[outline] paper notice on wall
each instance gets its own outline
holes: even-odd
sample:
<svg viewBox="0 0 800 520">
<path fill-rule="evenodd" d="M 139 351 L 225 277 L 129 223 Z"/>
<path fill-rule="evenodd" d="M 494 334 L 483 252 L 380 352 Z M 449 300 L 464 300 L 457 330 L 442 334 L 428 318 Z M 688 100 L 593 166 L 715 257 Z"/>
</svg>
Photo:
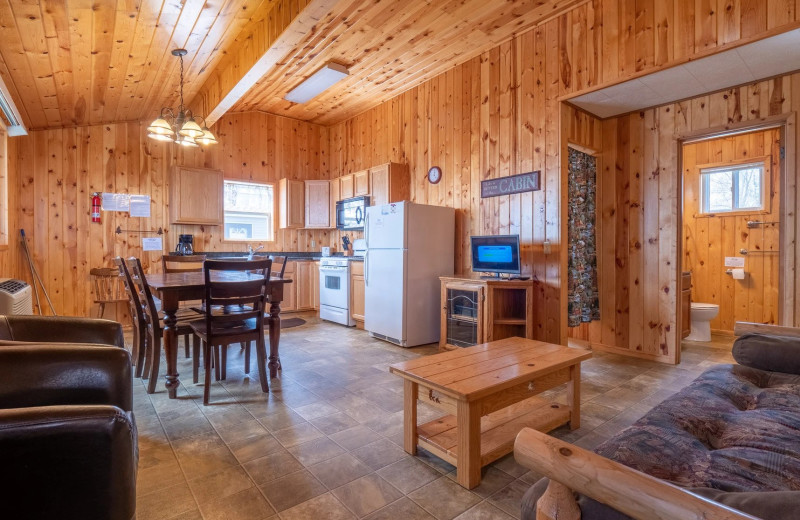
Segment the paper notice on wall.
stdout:
<svg viewBox="0 0 800 520">
<path fill-rule="evenodd" d="M 726 267 L 743 268 L 745 265 L 745 257 L 725 257 L 725 261 L 724 266 Z"/>
<path fill-rule="evenodd" d="M 160 237 L 142 237 L 142 251 L 162 251 L 163 247 L 162 238 Z"/>
<path fill-rule="evenodd" d="M 129 196 L 129 213 L 131 217 L 150 217 L 151 200 L 149 195 L 132 195 Z"/>
<path fill-rule="evenodd" d="M 130 203 L 130 197 L 128 194 L 114 193 L 107 193 L 103 192 L 101 199 L 101 209 L 104 211 L 129 211 Z"/>
</svg>

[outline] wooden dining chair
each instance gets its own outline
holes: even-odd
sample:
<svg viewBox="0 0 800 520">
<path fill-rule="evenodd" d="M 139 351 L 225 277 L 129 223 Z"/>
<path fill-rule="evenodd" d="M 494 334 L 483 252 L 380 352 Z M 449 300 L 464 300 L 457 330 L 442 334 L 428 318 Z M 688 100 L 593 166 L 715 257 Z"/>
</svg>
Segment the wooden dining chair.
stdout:
<svg viewBox="0 0 800 520">
<path fill-rule="evenodd" d="M 232 260 L 207 260 L 204 265 L 206 313 L 203 320 L 194 321 L 190 325 L 196 336 L 202 341 L 205 366 L 205 373 L 203 402 L 206 406 L 209 402 L 210 388 L 211 361 L 222 347 L 234 343 L 255 341 L 262 391 L 268 392 L 264 330 L 264 311 L 266 304 L 268 284 L 272 262 L 268 259 L 250 261 Z M 245 276 L 233 281 L 230 276 L 234 272 Z M 221 274 L 222 280 L 216 279 Z"/>
<path fill-rule="evenodd" d="M 287 256 L 283 255 L 269 255 L 269 257 L 272 261 L 272 276 L 277 277 L 275 278 L 283 279 L 287 263 Z"/>
<path fill-rule="evenodd" d="M 170 254 L 162 255 L 162 268 L 164 273 L 198 272 L 202 272 L 203 268 L 203 264 L 206 259 L 206 255 L 202 254 L 184 255 Z M 180 310 L 193 310 L 197 311 L 202 305 L 202 301 L 189 301 L 180 303 Z M 187 340 L 184 345 L 184 354 L 187 359 L 189 356 L 189 345 Z"/>
<path fill-rule="evenodd" d="M 90 276 L 93 282 L 95 297 L 92 303 L 99 304 L 98 318 L 103 318 L 105 310 L 106 304 L 110 304 L 114 305 L 118 303 L 128 302 L 128 298 L 124 291 L 119 274 L 119 270 L 115 267 L 90 268 Z"/>
<path fill-rule="evenodd" d="M 145 357 L 143 370 L 148 377 L 147 393 L 154 393 L 157 382 L 160 364 L 161 350 L 161 345 L 163 337 L 163 314 L 159 312 L 139 259 L 131 256 L 127 261 L 127 265 L 132 276 L 133 283 L 136 288 L 142 306 L 146 324 L 147 336 Z M 201 319 L 201 314 L 192 312 L 177 314 L 176 335 L 187 337 L 193 333 L 190 323 L 194 320 Z M 194 359 L 195 366 L 199 366 L 199 341 L 195 337 L 193 341 Z M 195 368 L 194 378 L 197 382 L 197 369 Z"/>
<path fill-rule="evenodd" d="M 162 267 L 164 273 L 185 272 L 202 272 L 203 268 L 203 264 L 206 259 L 206 255 L 201 254 L 187 255 L 179 255 L 167 254 L 162 256 Z"/>
<path fill-rule="evenodd" d="M 129 300 L 133 334 L 133 339 L 131 353 L 132 363 L 135 367 L 134 375 L 141 378 L 143 361 L 146 349 L 147 328 L 143 308 L 139 299 L 139 295 L 125 261 L 120 257 L 115 257 L 114 262 L 122 279 L 125 290 Z"/>
</svg>

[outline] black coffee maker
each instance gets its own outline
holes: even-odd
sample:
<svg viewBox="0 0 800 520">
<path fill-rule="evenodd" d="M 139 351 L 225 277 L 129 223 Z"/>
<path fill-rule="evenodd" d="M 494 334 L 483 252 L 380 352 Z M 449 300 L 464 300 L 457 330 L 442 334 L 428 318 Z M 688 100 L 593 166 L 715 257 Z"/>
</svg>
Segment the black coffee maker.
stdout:
<svg viewBox="0 0 800 520">
<path fill-rule="evenodd" d="M 178 244 L 176 248 L 176 253 L 180 255 L 190 255 L 194 254 L 193 247 L 193 235 L 189 234 L 180 234 Z"/>
</svg>

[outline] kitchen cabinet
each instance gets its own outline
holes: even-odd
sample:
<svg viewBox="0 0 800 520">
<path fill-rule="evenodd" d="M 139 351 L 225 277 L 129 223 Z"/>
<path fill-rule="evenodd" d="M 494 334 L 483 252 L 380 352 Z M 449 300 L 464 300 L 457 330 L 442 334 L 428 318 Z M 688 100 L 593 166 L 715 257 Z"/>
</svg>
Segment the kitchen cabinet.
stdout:
<svg viewBox="0 0 800 520">
<path fill-rule="evenodd" d="M 370 192 L 370 204 L 374 206 L 379 205 L 406 200 L 410 197 L 410 183 L 408 166 L 400 163 L 386 163 L 369 169 Z"/>
<path fill-rule="evenodd" d="M 533 339 L 533 282 L 529 280 L 482 280 L 471 278 L 441 277 L 441 319 L 440 350 L 448 350 L 475 345 L 515 336 Z"/>
<path fill-rule="evenodd" d="M 221 225 L 223 220 L 223 172 L 219 170 L 181 166 L 177 166 L 173 169 L 170 181 L 170 215 L 172 224 L 188 224 Z"/>
<path fill-rule="evenodd" d="M 369 170 L 364 170 L 362 171 L 353 173 L 354 195 L 352 196 L 362 196 L 370 194 Z"/>
<path fill-rule="evenodd" d="M 338 178 L 329 181 L 330 193 L 330 224 L 331 228 L 335 228 L 337 223 L 336 216 L 336 202 L 341 200 L 340 193 L 340 183 Z"/>
<path fill-rule="evenodd" d="M 284 278 L 292 280 L 292 283 L 284 286 L 284 299 L 281 304 L 281 313 L 312 310 L 318 307 L 318 280 L 319 276 L 318 271 L 318 263 L 310 260 L 292 260 L 287 263 Z"/>
<path fill-rule="evenodd" d="M 354 178 L 353 174 L 350 174 L 339 177 L 339 183 L 340 187 L 339 200 L 350 198 L 354 196 Z"/>
<path fill-rule="evenodd" d="M 295 310 L 309 310 L 314 308 L 313 302 L 314 298 L 313 296 L 314 286 L 312 278 L 313 264 L 315 263 L 311 261 L 298 261 L 296 266 L 294 279 L 296 288 Z"/>
<path fill-rule="evenodd" d="M 319 270 L 320 262 L 311 262 L 312 266 L 311 274 L 312 292 L 312 299 L 313 309 L 318 311 L 320 307 L 319 299 L 320 297 L 320 281 Z"/>
<path fill-rule="evenodd" d="M 279 228 L 283 229 L 290 228 L 296 229 L 304 227 L 305 207 L 305 190 L 303 181 L 284 179 L 279 179 L 278 188 Z"/>
<path fill-rule="evenodd" d="M 310 180 L 304 182 L 305 190 L 305 228 L 332 228 L 330 217 L 331 216 L 330 205 L 331 200 L 330 193 L 330 182 L 326 180 Z"/>
<path fill-rule="evenodd" d="M 356 327 L 363 329 L 364 324 L 365 302 L 365 290 L 364 267 L 364 263 L 359 261 L 352 261 L 350 264 L 350 306 L 351 317 L 356 321 Z"/>
<path fill-rule="evenodd" d="M 281 309 L 281 313 L 292 312 L 296 310 L 296 279 L 295 272 L 297 261 L 287 261 L 284 273 L 284 279 L 292 280 L 292 283 L 286 284 L 284 286 L 284 297 L 280 305 Z"/>
</svg>

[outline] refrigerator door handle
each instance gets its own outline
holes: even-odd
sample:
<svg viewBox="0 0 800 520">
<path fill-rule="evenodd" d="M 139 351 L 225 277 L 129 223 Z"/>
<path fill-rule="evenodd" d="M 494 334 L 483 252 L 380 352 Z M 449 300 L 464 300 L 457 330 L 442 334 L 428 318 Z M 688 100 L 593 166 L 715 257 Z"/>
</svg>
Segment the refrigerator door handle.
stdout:
<svg viewBox="0 0 800 520">
<path fill-rule="evenodd" d="M 365 287 L 369 285 L 368 282 L 368 277 L 369 269 L 368 260 L 369 252 L 368 248 L 365 252 L 364 259 L 364 265 L 365 283 Z"/>
<path fill-rule="evenodd" d="M 365 221 L 364 225 L 365 235 L 364 237 L 367 248 L 369 247 L 369 214 L 370 213 L 366 212 Z"/>
</svg>

